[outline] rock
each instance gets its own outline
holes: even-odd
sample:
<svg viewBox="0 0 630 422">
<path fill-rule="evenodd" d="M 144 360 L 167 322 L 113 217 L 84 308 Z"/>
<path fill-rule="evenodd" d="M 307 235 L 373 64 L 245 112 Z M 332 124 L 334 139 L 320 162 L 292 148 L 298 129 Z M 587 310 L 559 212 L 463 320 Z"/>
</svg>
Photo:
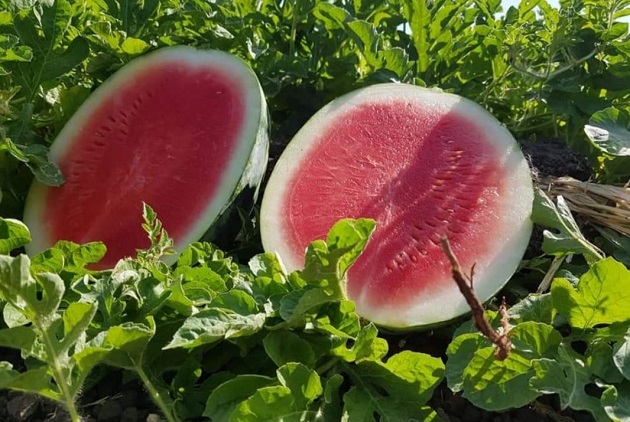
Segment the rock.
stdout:
<svg viewBox="0 0 630 422">
<path fill-rule="evenodd" d="M 138 409 L 135 407 L 126 407 L 123 412 L 121 418 L 120 422 L 137 422 L 139 421 L 138 414 Z"/>
<path fill-rule="evenodd" d="M 146 422 L 162 422 L 162 419 L 160 415 L 153 413 L 152 413 L 148 415 L 146 419 Z"/>
</svg>

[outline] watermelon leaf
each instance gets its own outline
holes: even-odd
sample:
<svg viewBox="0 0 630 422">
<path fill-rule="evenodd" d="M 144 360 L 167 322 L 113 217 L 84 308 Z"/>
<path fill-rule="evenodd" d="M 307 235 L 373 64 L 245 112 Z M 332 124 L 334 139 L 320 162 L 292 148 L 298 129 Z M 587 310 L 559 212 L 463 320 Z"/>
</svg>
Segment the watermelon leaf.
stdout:
<svg viewBox="0 0 630 422">
<path fill-rule="evenodd" d="M 621 264 L 610 257 L 596 263 L 581 277 L 576 289 L 569 281 L 563 278 L 554 279 L 551 289 L 551 294 L 553 305 L 557 312 L 564 316 L 572 327 L 579 328 L 590 328 L 600 324 L 610 324 L 616 322 L 630 320 L 630 309 L 626 305 L 630 299 L 630 271 Z"/>
<path fill-rule="evenodd" d="M 241 315 L 229 309 L 211 308 L 199 312 L 187 318 L 184 323 L 176 332 L 172 340 L 164 349 L 181 348 L 193 348 L 231 338 L 243 336 L 248 336 L 262 329 L 266 316 L 264 313 L 260 313 L 247 315 Z"/>
<path fill-rule="evenodd" d="M 276 365 L 281 366 L 290 362 L 298 362 L 311 367 L 315 362 L 315 354 L 309 342 L 303 339 L 298 335 L 290 331 L 271 331 L 263 340 L 263 345 L 266 352 Z"/>
<path fill-rule="evenodd" d="M 630 418 L 630 383 L 626 382 L 618 387 L 611 385 L 602 393 L 601 399 L 601 403 L 608 417 L 612 420 L 618 420 L 622 421 Z"/>
<path fill-rule="evenodd" d="M 352 220 L 344 219 L 336 223 L 329 232 L 325 241 L 317 240 L 311 243 L 306 252 L 304 269 L 300 272 L 300 276 L 311 285 L 316 285 L 327 290 L 336 298 L 344 298 L 344 289 L 342 285 L 345 279 L 345 275 L 349 268 L 365 248 L 376 225 L 375 220 L 365 219 Z"/>
<path fill-rule="evenodd" d="M 31 170 L 37 179 L 41 182 L 50 186 L 58 186 L 64 183 L 64 179 L 58 166 L 49 160 L 48 155 L 48 148 L 40 144 L 30 144 L 26 146 L 14 144 L 10 138 L 5 138 L 0 145 L 0 152 L 4 150 L 8 152 L 15 159 L 26 164 Z"/>
<path fill-rule="evenodd" d="M 8 254 L 15 249 L 23 246 L 31 241 L 30 233 L 28 229 L 21 221 L 13 219 L 5 219 L 0 217 L 0 254 Z"/>
<path fill-rule="evenodd" d="M 614 346 L 613 355 L 613 360 L 616 367 L 622 374 L 627 380 L 630 380 L 630 325 L 628 331 L 622 340 L 618 341 Z"/>
<path fill-rule="evenodd" d="M 532 362 L 554 353 L 561 341 L 561 335 L 549 325 L 535 322 L 524 322 L 515 326 L 508 332 L 514 348 L 505 360 L 497 360 L 494 355 L 496 348 L 488 346 L 488 342 L 479 334 L 464 334 L 456 338 L 449 348 L 449 360 L 447 366 L 447 374 L 449 378 L 449 385 L 458 390 L 463 390 L 463 396 L 479 407 L 490 410 L 499 410 L 521 406 L 535 399 L 541 393 L 529 387 L 529 380 L 536 374 Z M 519 391 L 519 394 L 508 393 L 508 391 Z"/>
<path fill-rule="evenodd" d="M 305 365 L 297 362 L 291 362 L 283 365 L 278 368 L 277 373 L 278 379 L 282 385 L 290 389 L 293 395 L 295 406 L 297 411 L 303 411 L 307 410 L 311 403 L 323 394 L 323 389 L 320 378 L 316 372 Z"/>
<path fill-rule="evenodd" d="M 584 130 L 586 134 L 595 146 L 604 153 L 615 156 L 630 156 L 630 112 L 626 109 L 621 109 L 614 107 L 610 107 L 592 114 L 588 125 L 585 125 Z"/>
<path fill-rule="evenodd" d="M 239 375 L 218 386 L 209 396 L 203 416 L 212 418 L 214 420 L 229 420 L 230 416 L 238 404 L 251 396 L 258 390 L 268 386 L 276 381 L 272 378 L 258 375 Z"/>
<path fill-rule="evenodd" d="M 589 384 L 593 383 L 591 369 L 578 354 L 565 345 L 561 345 L 558 349 L 558 354 L 552 359 L 541 359 L 533 362 L 536 374 L 530 381 L 530 385 L 538 391 L 548 394 L 554 393 L 559 395 L 562 409 L 570 407 L 573 409 L 589 411 L 598 420 L 607 420 L 606 414 L 599 399 L 587 394 L 584 388 Z"/>
<path fill-rule="evenodd" d="M 23 353 L 40 361 L 42 366 L 20 373 L 5 367 L 0 372 L 0 388 L 10 388 L 39 394 L 65 404 L 73 420 L 79 420 L 75 400 L 89 370 L 83 371 L 76 363 L 74 356 L 80 349 L 87 330 L 96 312 L 96 306 L 89 303 L 71 303 L 64 310 L 60 309 L 65 290 L 64 282 L 59 275 L 51 273 L 31 273 L 30 260 L 25 254 L 14 257 L 0 255 L 0 298 L 4 299 L 24 319 L 31 323 L 31 327 L 18 326 L 1 331 L 0 339 L 11 333 L 19 336 L 11 340 L 1 341 L 7 346 L 20 348 Z"/>
</svg>

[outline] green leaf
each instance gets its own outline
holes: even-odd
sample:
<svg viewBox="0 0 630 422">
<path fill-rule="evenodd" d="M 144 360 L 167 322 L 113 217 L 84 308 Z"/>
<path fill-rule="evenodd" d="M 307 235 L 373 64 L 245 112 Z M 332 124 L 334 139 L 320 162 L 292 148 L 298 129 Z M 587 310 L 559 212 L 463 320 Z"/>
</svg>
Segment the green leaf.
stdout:
<svg viewBox="0 0 630 422">
<path fill-rule="evenodd" d="M 626 382 L 618 386 L 609 386 L 602 394 L 601 399 L 601 403 L 607 415 L 611 420 L 618 421 L 626 421 L 630 420 L 630 383 Z"/>
<path fill-rule="evenodd" d="M 490 343 L 482 336 L 478 333 L 465 333 L 455 337 L 448 346 L 446 352 L 448 359 L 446 365 L 445 371 L 448 387 L 454 392 L 458 392 L 462 390 L 463 386 L 463 376 L 466 368 L 477 350 L 482 347 L 487 347 Z"/>
<path fill-rule="evenodd" d="M 31 276 L 29 267 L 30 261 L 26 255 L 20 255 L 14 258 L 9 256 L 0 255 L 0 297 L 2 297 L 31 321 L 37 321 L 49 319 L 57 310 L 65 289 L 63 281 L 58 275 L 50 273 L 40 273 L 35 278 Z M 41 298 L 38 288 L 41 287 Z"/>
<path fill-rule="evenodd" d="M 86 331 L 96 312 L 97 308 L 96 304 L 92 303 L 84 303 L 77 302 L 69 304 L 63 313 L 64 337 L 60 344 L 59 353 L 66 353 L 78 340 L 81 335 Z"/>
<path fill-rule="evenodd" d="M 540 294 L 532 293 L 511 307 L 508 312 L 512 322 L 536 321 L 548 324 L 551 324 L 553 312 L 552 298 L 550 293 Z"/>
<path fill-rule="evenodd" d="M 588 328 L 601 324 L 608 324 L 630 320 L 630 307 L 626 306 L 630 299 L 630 272 L 621 264 L 610 257 L 596 263 L 581 277 L 576 290 L 570 282 L 563 278 L 555 279 L 551 288 L 551 292 L 554 308 L 567 319 L 570 325 L 577 328 Z"/>
<path fill-rule="evenodd" d="M 5 219 L 0 217 L 0 254 L 8 254 L 15 249 L 26 245 L 32 240 L 27 226 L 18 220 L 12 219 Z"/>
<path fill-rule="evenodd" d="M 279 312 L 281 317 L 291 325 L 302 325 L 305 317 L 310 311 L 322 305 L 338 299 L 327 293 L 324 289 L 307 287 L 303 289 L 293 291 L 283 297 L 280 301 L 280 307 Z"/>
<path fill-rule="evenodd" d="M 395 397 L 385 398 L 381 396 L 375 395 L 368 391 L 359 387 L 352 387 L 343 397 L 344 405 L 342 418 L 341 420 L 345 422 L 371 422 L 375 421 L 374 414 L 379 414 L 379 420 L 388 422 L 418 420 L 425 421 L 433 421 L 438 419 L 434 411 L 427 406 L 421 406 L 416 404 L 400 402 Z"/>
<path fill-rule="evenodd" d="M 92 242 L 80 245 L 72 242 L 60 240 L 52 248 L 62 253 L 65 259 L 66 270 L 69 270 L 74 272 L 85 273 L 84 269 L 87 265 L 99 262 L 104 257 L 106 252 L 106 248 L 104 244 L 100 242 Z"/>
<path fill-rule="evenodd" d="M 284 365 L 278 368 L 277 373 L 278 378 L 282 385 L 290 389 L 292 393 L 295 404 L 296 410 L 307 410 L 310 404 L 323 394 L 323 388 L 319 376 L 315 371 L 300 363 L 292 362 Z"/>
<path fill-rule="evenodd" d="M 63 52 L 57 52 L 49 54 L 45 63 L 43 66 L 43 70 L 40 76 L 41 80 L 46 81 L 54 79 L 67 73 L 80 64 L 89 56 L 90 51 L 88 41 L 82 37 L 75 37 L 70 43 Z"/>
<path fill-rule="evenodd" d="M 322 306 L 317 317 L 313 322 L 314 327 L 319 331 L 327 333 L 340 338 L 353 338 L 357 336 L 361 328 L 360 319 L 358 315 L 355 311 L 355 305 L 353 301 L 342 301 L 329 303 Z"/>
<path fill-rule="evenodd" d="M 1 330 L 0 331 L 0 347 L 6 347 L 16 349 L 28 353 L 32 348 L 37 338 L 37 334 L 34 332 L 32 327 L 18 326 Z"/>
<path fill-rule="evenodd" d="M 3 309 L 3 313 L 2 317 L 5 324 L 9 327 L 23 326 L 29 324 L 30 320 L 9 303 L 5 303 Z"/>
<path fill-rule="evenodd" d="M 615 365 L 627 380 L 630 380 L 630 327 L 622 340 L 615 343 L 613 351 L 613 360 Z"/>
<path fill-rule="evenodd" d="M 512 407 L 520 407 L 537 397 L 539 393 L 528 386 L 529 379 L 535 374 L 532 362 L 545 356 L 554 355 L 562 339 L 561 335 L 549 325 L 530 321 L 513 326 L 509 332 L 513 347 L 507 359 L 500 361 L 495 358 L 495 346 L 488 347 L 489 342 L 478 333 L 463 334 L 455 338 L 448 350 L 447 374 L 449 386 L 453 385 L 456 391 L 463 391 L 463 395 L 477 406 L 487 410 L 503 410 Z"/>
<path fill-rule="evenodd" d="M 291 390 L 287 387 L 281 386 L 270 386 L 259 388 L 256 392 L 243 402 L 239 403 L 231 414 L 229 422 L 265 422 L 273 420 L 283 420 L 283 418 L 295 412 L 295 404 L 293 399 Z"/>
<path fill-rule="evenodd" d="M 248 375 L 239 375 L 232 379 L 223 383 L 213 390 L 207 401 L 205 410 L 203 416 L 219 421 L 229 420 L 230 416 L 238 404 L 253 395 L 259 389 L 270 385 L 277 381 L 273 378 L 257 375 Z"/>
<path fill-rule="evenodd" d="M 601 151 L 614 156 L 630 156 L 630 112 L 626 109 L 622 109 L 614 107 L 610 107 L 593 114 L 589 120 L 589 124 L 584 126 L 585 133 L 595 146 Z"/>
<path fill-rule="evenodd" d="M 73 357 L 82 371 L 86 372 L 103 359 L 110 365 L 117 367 L 129 369 L 136 369 L 141 365 L 144 354 L 148 344 L 155 333 L 155 324 L 151 318 L 147 318 L 146 324 L 126 322 L 120 325 L 109 328 L 106 332 L 102 332 L 89 342 L 84 349 Z"/>
<path fill-rule="evenodd" d="M 325 422 L 336 422 L 341 420 L 343 405 L 341 398 L 342 396 L 340 390 L 345 378 L 341 375 L 336 373 L 331 376 L 326 382 L 324 388 L 324 404 L 322 409 Z"/>
<path fill-rule="evenodd" d="M 613 356 L 613 346 L 606 341 L 599 341 L 595 340 L 590 343 L 585 354 L 585 362 L 595 377 L 608 384 L 623 382 L 624 377 L 616 365 Z"/>
<path fill-rule="evenodd" d="M 37 394 L 56 401 L 61 401 L 62 397 L 57 391 L 57 387 L 51 382 L 51 378 L 48 367 L 44 365 L 35 369 L 28 370 L 25 372 L 19 372 L 12 370 L 10 365 L 6 362 L 0 362 L 0 389 L 10 389 L 23 392 Z"/>
<path fill-rule="evenodd" d="M 364 360 L 358 363 L 355 373 L 362 378 L 362 383 L 368 382 L 387 392 L 389 397 L 393 397 L 402 402 L 421 404 L 427 403 L 431 397 L 433 390 L 437 387 L 444 377 L 444 365 L 440 359 L 421 353 L 409 351 L 403 351 L 390 357 L 384 364 L 377 360 Z"/>
<path fill-rule="evenodd" d="M 311 366 L 315 363 L 315 354 L 310 344 L 295 333 L 288 331 L 271 331 L 263 340 L 263 345 L 268 355 L 278 367 L 290 362 L 296 362 Z"/>
<path fill-rule="evenodd" d="M 330 291 L 334 297 L 341 298 L 345 297 L 343 285 L 345 279 L 345 275 L 350 266 L 354 263 L 366 246 L 375 228 L 375 221 L 367 219 L 352 220 L 344 219 L 336 223 L 329 232 L 325 242 L 321 240 L 316 240 L 309 245 L 306 252 L 304 270 L 299 274 L 303 279 L 312 284 Z"/>
<path fill-rule="evenodd" d="M 600 251 L 585 238 L 574 219 L 563 197 L 558 195 L 556 206 L 552 201 L 540 188 L 536 188 L 533 209 L 531 218 L 534 223 L 557 230 L 557 234 L 547 230 L 543 231 L 544 238 L 542 248 L 545 253 L 557 256 L 561 256 L 569 254 L 584 254 L 597 259 L 601 259 L 602 255 Z"/>
<path fill-rule="evenodd" d="M 127 54 L 134 56 L 138 55 L 146 51 L 151 47 L 148 43 L 141 39 L 131 37 L 127 37 L 123 42 L 121 46 L 122 51 Z"/>
<path fill-rule="evenodd" d="M 501 361 L 494 357 L 495 347 L 486 347 L 477 350 L 463 373 L 463 396 L 476 406 L 486 410 L 499 411 L 526 405 L 541 394 L 537 391 L 529 387 L 529 380 L 535 373 L 530 359 L 513 350 L 505 360 Z"/>
<path fill-rule="evenodd" d="M 348 349 L 345 345 L 333 350 L 333 354 L 340 357 L 348 362 L 356 362 L 358 363 L 364 360 L 380 360 L 387 354 L 388 348 L 387 341 L 378 337 L 378 331 L 374 324 L 370 323 L 361 330 L 357 336 L 352 347 Z"/>
<path fill-rule="evenodd" d="M 59 186 L 63 184 L 65 180 L 57 164 L 49 160 L 48 153 L 48 148 L 40 144 L 31 144 L 24 148 L 23 152 L 28 161 L 26 163 L 38 181 L 45 185 L 52 186 Z"/>
<path fill-rule="evenodd" d="M 170 343 L 164 349 L 169 349 L 181 347 L 186 348 L 194 348 L 202 345 L 209 344 L 225 339 L 233 338 L 250 335 L 262 329 L 266 316 L 264 313 L 253 314 L 249 315 L 241 315 L 226 309 L 213 308 L 202 311 L 187 318 L 182 326 L 178 329 Z"/>
<path fill-rule="evenodd" d="M 537 358 L 541 358 L 555 353 L 562 340 L 562 335 L 550 325 L 538 322 L 530 321 L 518 324 L 509 331 L 509 335 L 513 345 L 514 350 L 518 351 L 522 356 L 529 357 L 533 359 Z"/>
<path fill-rule="evenodd" d="M 224 292 L 218 295 L 215 300 L 214 307 L 229 309 L 234 312 L 244 315 L 254 314 L 258 312 L 258 305 L 253 297 L 244 291 L 234 289 L 227 292 Z"/>
<path fill-rule="evenodd" d="M 562 409 L 569 407 L 575 410 L 585 410 L 590 412 L 598 419 L 605 420 L 606 416 L 599 399 L 587 394 L 585 390 L 586 385 L 592 383 L 591 372 L 584 362 L 581 356 L 571 350 L 569 346 L 562 344 L 558 349 L 558 353 L 555 359 L 541 359 L 533 362 L 535 369 L 535 376 L 531 378 L 530 383 L 531 387 L 542 393 L 549 394 L 558 394 Z"/>
</svg>

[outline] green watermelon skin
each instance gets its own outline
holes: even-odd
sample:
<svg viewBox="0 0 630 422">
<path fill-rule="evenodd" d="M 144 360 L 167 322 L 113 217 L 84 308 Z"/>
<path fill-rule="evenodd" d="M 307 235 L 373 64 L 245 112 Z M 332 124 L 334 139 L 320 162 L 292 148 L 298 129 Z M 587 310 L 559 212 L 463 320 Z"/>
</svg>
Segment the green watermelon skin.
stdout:
<svg viewBox="0 0 630 422">
<path fill-rule="evenodd" d="M 241 59 L 224 52 L 178 46 L 164 48 L 133 60 L 98 87 L 67 123 L 51 145 L 50 157 L 61 169 L 66 180 L 62 187 L 48 187 L 34 181 L 27 197 L 23 219 L 31 230 L 33 239 L 26 249 L 29 254 L 34 254 L 52 246 L 60 239 L 81 243 L 103 241 L 109 251 L 95 269 L 112 268 L 119 259 L 135 255 L 136 249 L 148 247 L 148 239 L 142 228 L 142 202 L 148 203 L 154 209 L 174 242 L 175 251 L 180 251 L 188 244 L 201 238 L 245 189 L 253 190 L 255 198 L 266 167 L 269 143 L 267 105 L 256 75 Z M 166 258 L 167 262 L 175 262 L 175 254 Z"/>
<path fill-rule="evenodd" d="M 355 91 L 335 100 L 316 113 L 293 138 L 275 166 L 264 193 L 261 210 L 261 236 L 265 250 L 277 253 L 289 270 L 301 269 L 306 246 L 310 241 L 324 237 L 334 223 L 341 218 L 371 218 L 377 221 L 376 230 L 365 251 L 348 272 L 345 289 L 347 296 L 355 302 L 360 316 L 393 330 L 429 327 L 451 320 L 468 312 L 469 308 L 452 278 L 450 265 L 440 243 L 441 236 L 447 236 L 463 267 L 468 271 L 475 264 L 475 291 L 483 302 L 496 294 L 515 272 L 530 238 L 532 227 L 530 217 L 533 199 L 533 187 L 528 164 L 511 134 L 483 108 L 469 100 L 437 90 L 402 84 L 380 84 Z"/>
</svg>

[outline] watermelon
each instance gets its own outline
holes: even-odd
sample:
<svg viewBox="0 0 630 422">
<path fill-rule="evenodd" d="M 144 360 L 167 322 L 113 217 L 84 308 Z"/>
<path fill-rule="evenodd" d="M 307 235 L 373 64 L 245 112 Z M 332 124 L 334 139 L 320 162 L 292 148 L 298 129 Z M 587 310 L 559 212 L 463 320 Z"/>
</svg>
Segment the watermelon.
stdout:
<svg viewBox="0 0 630 422">
<path fill-rule="evenodd" d="M 267 125 L 267 108 L 261 87 L 253 71 L 238 58 L 222 51 L 205 51 L 183 46 L 160 49 L 131 61 L 96 89 L 62 129 L 50 147 L 50 159 L 58 165 L 66 179 L 61 187 L 49 187 L 35 181 L 32 185 L 25 204 L 24 221 L 32 231 L 32 241 L 25 249 L 32 254 L 48 248 L 61 239 L 81 243 L 103 241 L 108 251 L 96 268 L 110 268 L 121 258 L 135 255 L 136 249 L 150 246 L 142 226 L 142 202 L 148 203 L 154 209 L 173 241 L 176 251 L 201 238 L 215 220 L 244 188 L 257 189 L 266 168 L 268 148 Z"/>
<path fill-rule="evenodd" d="M 474 291 L 483 302 L 495 294 L 513 274 L 524 254 L 532 229 L 530 218 L 533 200 L 533 186 L 529 166 L 513 137 L 491 114 L 474 102 L 442 91 L 403 84 L 380 84 L 358 90 L 333 101 L 316 113 L 297 133 L 278 160 L 265 189 L 261 209 L 261 233 L 264 249 L 277 253 L 288 270 L 299 269 L 304 263 L 304 252 L 310 241 L 324 238 L 335 222 L 343 218 L 373 218 L 378 225 L 365 250 L 348 272 L 344 292 L 355 302 L 358 314 L 382 326 L 397 329 L 428 327 L 454 319 L 470 310 L 452 277 L 450 264 L 441 246 L 440 238 L 446 235 L 463 268 L 468 270 L 475 264 Z"/>
</svg>

